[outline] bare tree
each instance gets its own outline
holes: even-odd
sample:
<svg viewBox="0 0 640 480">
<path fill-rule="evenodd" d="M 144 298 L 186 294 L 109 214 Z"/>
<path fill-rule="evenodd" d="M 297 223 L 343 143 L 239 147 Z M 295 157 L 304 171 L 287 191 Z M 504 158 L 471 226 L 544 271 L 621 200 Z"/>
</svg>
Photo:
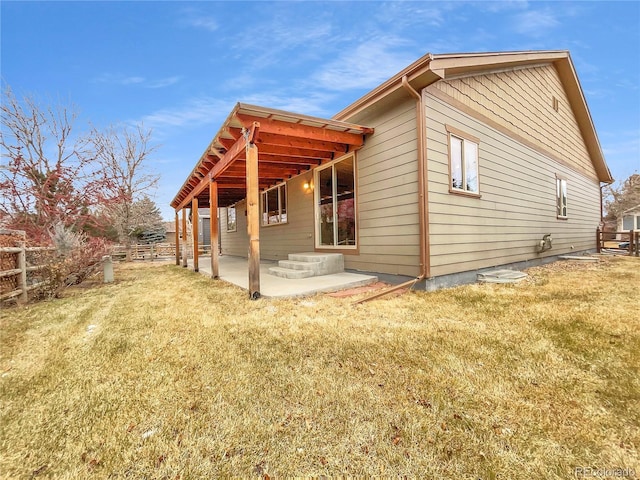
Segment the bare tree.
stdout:
<svg viewBox="0 0 640 480">
<path fill-rule="evenodd" d="M 68 228 L 81 229 L 89 217 L 92 207 L 105 202 L 109 189 L 110 181 L 96 165 L 87 148 L 87 139 L 74 135 L 73 124 L 77 117 L 76 109 L 62 105 L 43 107 L 33 97 L 26 97 L 19 101 L 7 86 L 3 92 L 3 101 L 0 107 L 2 130 L 0 134 L 0 144 L 2 151 L 2 163 L 0 167 L 0 221 L 10 226 L 28 231 L 31 237 L 37 240 L 47 238 L 56 224 L 61 224 Z"/>
<path fill-rule="evenodd" d="M 640 174 L 635 173 L 631 175 L 626 179 L 618 184 L 608 185 L 604 190 L 604 203 L 607 213 L 607 218 L 612 220 L 620 218 L 623 212 L 629 209 L 640 205 Z"/>
<path fill-rule="evenodd" d="M 126 247 L 127 261 L 131 260 L 131 240 L 135 233 L 138 225 L 134 204 L 156 186 L 159 178 L 157 174 L 149 172 L 147 162 L 157 147 L 150 145 L 151 137 L 151 130 L 145 130 L 141 124 L 133 128 L 123 127 L 119 128 L 111 127 L 104 131 L 93 130 L 89 136 L 89 142 L 92 147 L 92 154 L 100 164 L 106 177 L 110 179 L 111 197 L 117 199 L 109 204 L 108 211 L 119 237 L 119 241 Z"/>
</svg>

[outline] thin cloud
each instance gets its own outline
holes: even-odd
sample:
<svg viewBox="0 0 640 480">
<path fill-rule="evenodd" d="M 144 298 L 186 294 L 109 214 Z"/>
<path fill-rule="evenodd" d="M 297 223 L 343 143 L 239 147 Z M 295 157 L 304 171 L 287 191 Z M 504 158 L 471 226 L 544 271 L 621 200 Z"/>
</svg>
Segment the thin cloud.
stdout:
<svg viewBox="0 0 640 480">
<path fill-rule="evenodd" d="M 332 91 L 340 91 L 364 88 L 371 88 L 381 83 L 411 63 L 415 58 L 407 51 L 405 41 L 395 37 L 388 37 L 368 40 L 356 47 L 354 51 L 345 52 L 335 60 L 323 66 L 311 77 L 318 87 Z"/>
<path fill-rule="evenodd" d="M 218 24 L 216 20 L 210 17 L 199 17 L 197 18 L 193 18 L 187 19 L 183 22 L 186 24 L 197 28 L 201 28 L 212 32 L 217 30 L 219 28 Z"/>
<path fill-rule="evenodd" d="M 108 73 L 104 73 L 99 76 L 93 79 L 93 83 L 102 83 L 122 85 L 131 85 L 143 83 L 146 79 L 144 77 L 136 76 L 127 76 L 119 74 Z"/>
<path fill-rule="evenodd" d="M 184 27 L 193 27 L 206 30 L 212 32 L 218 30 L 219 26 L 217 20 L 213 17 L 202 13 L 201 9 L 191 8 L 186 8 L 182 10 L 182 16 L 179 20 L 179 23 Z"/>
<path fill-rule="evenodd" d="M 274 21 L 266 21 L 254 26 L 255 34 L 250 36 L 243 35 L 239 36 L 229 43 L 231 48 L 242 56 L 247 52 L 251 52 L 251 70 L 269 68 L 275 65 L 280 65 L 284 60 L 288 63 L 301 63 L 310 58 L 317 56 L 318 49 L 330 50 L 335 42 L 332 26 L 325 22 L 318 22 L 314 24 L 297 25 L 284 19 L 278 19 Z"/>
<path fill-rule="evenodd" d="M 555 14 L 548 10 L 532 10 L 516 14 L 513 18 L 513 30 L 520 34 L 538 37 L 546 35 L 552 30 L 559 26 L 560 22 Z"/>
<path fill-rule="evenodd" d="M 173 77 L 169 77 L 151 82 L 147 85 L 148 88 L 152 88 L 154 89 L 158 88 L 162 88 L 173 85 L 177 83 L 181 80 L 182 76 L 171 76 Z"/>
<path fill-rule="evenodd" d="M 332 93 L 310 92 L 306 91 L 301 95 L 295 95 L 288 93 L 283 93 L 277 94 L 273 93 L 265 94 L 257 94 L 240 98 L 241 102 L 283 110 L 295 113 L 320 116 L 327 116 L 329 112 L 327 107 L 335 97 Z"/>
<path fill-rule="evenodd" d="M 181 76 L 175 76 L 152 80 L 141 76 L 127 76 L 119 74 L 105 73 L 93 79 L 93 83 L 101 83 L 125 86 L 139 86 L 145 88 L 151 88 L 153 89 L 166 87 L 175 84 L 181 80 Z"/>
<path fill-rule="evenodd" d="M 182 105 L 171 108 L 163 108 L 149 114 L 145 115 L 137 121 L 130 122 L 134 124 L 143 123 L 146 127 L 151 128 L 154 132 L 165 133 L 171 129 L 184 128 L 192 126 L 200 126 L 214 124 L 221 124 L 233 107 L 234 102 L 206 97 L 197 97 L 186 102 Z"/>
<path fill-rule="evenodd" d="M 446 13 L 453 8 L 455 8 L 454 4 L 441 3 L 439 4 L 429 2 L 421 3 L 393 1 L 388 3 L 382 4 L 381 9 L 376 15 L 377 21 L 386 25 L 390 25 L 396 30 L 400 30 L 418 23 L 427 27 L 439 27 L 446 23 Z"/>
</svg>

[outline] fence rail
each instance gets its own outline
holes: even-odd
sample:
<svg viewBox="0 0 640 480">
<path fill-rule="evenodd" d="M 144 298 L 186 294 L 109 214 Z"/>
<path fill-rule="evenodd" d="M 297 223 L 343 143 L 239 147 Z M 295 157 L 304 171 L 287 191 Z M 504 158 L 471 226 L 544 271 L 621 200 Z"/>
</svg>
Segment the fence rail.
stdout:
<svg viewBox="0 0 640 480">
<path fill-rule="evenodd" d="M 27 254 L 34 252 L 54 251 L 55 247 L 26 247 L 26 233 L 22 231 L 14 231 L 0 230 L 0 234 L 5 238 L 10 238 L 13 243 L 17 243 L 19 246 L 0 246 L 0 255 L 2 259 L 0 266 L 0 303 L 19 296 L 18 301 L 23 302 L 27 302 L 29 292 L 43 286 L 47 282 L 41 281 L 34 281 L 30 278 L 29 273 L 39 271 L 46 266 L 42 264 L 35 264 L 27 261 Z"/>
<path fill-rule="evenodd" d="M 596 238 L 597 252 L 600 253 L 604 250 L 616 250 L 622 252 L 626 251 L 628 255 L 636 256 L 640 256 L 640 231 L 636 231 L 632 230 L 628 231 L 603 231 L 598 228 L 596 232 Z"/>
<path fill-rule="evenodd" d="M 153 244 L 132 244 L 130 251 L 132 260 L 149 260 L 153 261 L 154 259 L 175 257 L 175 244 L 167 243 L 157 243 Z M 112 256 L 114 260 L 125 260 L 127 251 L 126 246 L 122 245 L 115 245 L 112 250 Z M 210 252 L 210 245 L 199 245 L 199 253 L 205 254 Z"/>
</svg>

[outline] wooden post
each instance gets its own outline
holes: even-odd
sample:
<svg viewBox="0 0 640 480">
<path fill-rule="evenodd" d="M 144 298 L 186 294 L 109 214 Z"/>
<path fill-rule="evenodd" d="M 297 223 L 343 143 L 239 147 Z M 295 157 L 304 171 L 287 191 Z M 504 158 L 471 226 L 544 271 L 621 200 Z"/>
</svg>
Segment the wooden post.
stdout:
<svg viewBox="0 0 640 480">
<path fill-rule="evenodd" d="M 199 241 L 198 237 L 199 233 L 198 216 L 198 198 L 194 197 L 192 200 L 192 226 L 193 248 L 193 257 L 194 271 L 197 272 L 199 271 Z"/>
<path fill-rule="evenodd" d="M 630 256 L 633 255 L 634 251 L 634 246 L 635 240 L 634 235 L 634 231 L 632 228 L 629 232 L 629 246 L 628 251 Z"/>
<path fill-rule="evenodd" d="M 259 192 L 258 169 L 258 147 L 253 142 L 253 138 L 247 142 L 246 151 L 246 186 L 247 208 L 247 228 L 249 240 L 248 265 L 249 275 L 249 290 L 250 298 L 254 300 L 260 298 L 260 263 L 259 228 Z"/>
<path fill-rule="evenodd" d="M 601 252 L 601 231 L 599 226 L 596 231 L 596 250 L 598 254 Z"/>
<path fill-rule="evenodd" d="M 217 279 L 219 276 L 219 263 L 218 240 L 218 213 L 217 182 L 212 180 L 209 187 L 210 189 L 210 231 L 211 253 L 211 264 L 212 278 Z"/>
<path fill-rule="evenodd" d="M 175 263 L 178 267 L 180 264 L 180 246 L 179 223 L 179 217 L 178 212 L 176 209 L 175 216 Z"/>
<path fill-rule="evenodd" d="M 21 250 L 18 254 L 18 263 L 17 267 L 21 270 L 19 283 L 22 291 L 20 295 L 20 301 L 25 303 L 28 301 L 27 278 L 26 250 L 26 242 L 22 241 L 19 245 Z"/>
<path fill-rule="evenodd" d="M 186 214 L 186 210 L 184 207 L 182 210 L 182 265 L 185 269 L 188 265 L 187 254 L 187 229 Z"/>
</svg>

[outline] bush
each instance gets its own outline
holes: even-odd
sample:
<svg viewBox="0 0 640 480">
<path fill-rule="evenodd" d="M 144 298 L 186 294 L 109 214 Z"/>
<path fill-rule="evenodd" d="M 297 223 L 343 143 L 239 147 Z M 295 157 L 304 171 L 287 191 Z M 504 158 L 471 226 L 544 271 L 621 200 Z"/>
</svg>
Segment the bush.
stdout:
<svg viewBox="0 0 640 480">
<path fill-rule="evenodd" d="M 66 287 L 80 283 L 100 268 L 103 256 L 110 254 L 110 243 L 103 238 L 88 237 L 83 233 L 74 232 L 63 227 L 56 226 L 51 235 L 51 239 L 56 249 L 54 255 L 49 252 L 42 252 L 38 260 L 34 262 L 45 266 L 38 273 L 38 280 L 43 282 L 40 292 L 41 297 L 49 298 L 58 297 Z"/>
</svg>

